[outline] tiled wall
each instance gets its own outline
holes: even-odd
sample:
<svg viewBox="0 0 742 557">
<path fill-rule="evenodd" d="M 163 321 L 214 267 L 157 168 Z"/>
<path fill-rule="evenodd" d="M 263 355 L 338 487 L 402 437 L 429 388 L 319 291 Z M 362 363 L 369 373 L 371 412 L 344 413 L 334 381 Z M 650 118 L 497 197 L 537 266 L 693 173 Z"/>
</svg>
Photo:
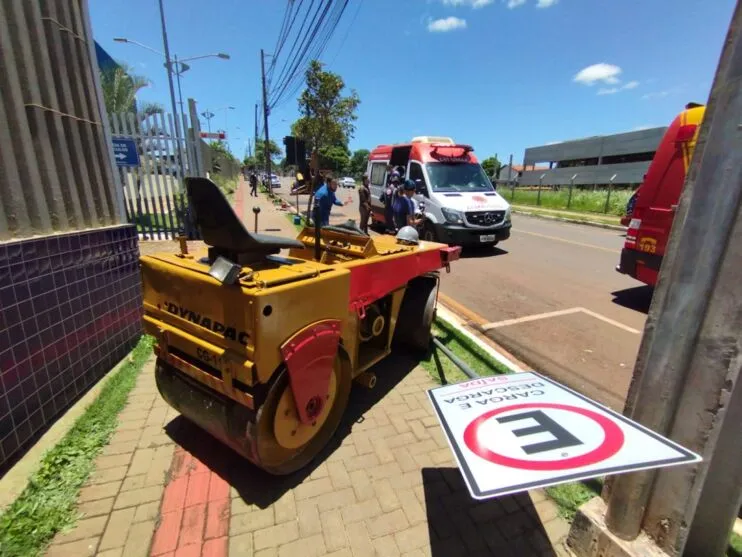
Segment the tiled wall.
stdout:
<svg viewBox="0 0 742 557">
<path fill-rule="evenodd" d="M 50 236 L 0 244 L 0 474 L 28 448 L 49 425 L 132 348 L 141 333 L 141 294 L 136 231 L 132 225 L 125 225 Z"/>
</svg>

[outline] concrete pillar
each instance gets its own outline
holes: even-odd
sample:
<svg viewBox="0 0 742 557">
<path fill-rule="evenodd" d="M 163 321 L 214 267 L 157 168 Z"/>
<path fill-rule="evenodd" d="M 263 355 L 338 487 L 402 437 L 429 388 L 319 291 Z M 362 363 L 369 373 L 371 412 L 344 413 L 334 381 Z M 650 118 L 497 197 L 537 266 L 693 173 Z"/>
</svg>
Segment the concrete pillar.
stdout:
<svg viewBox="0 0 742 557">
<path fill-rule="evenodd" d="M 714 557 L 723 548 L 742 496 L 742 445 L 739 432 L 742 398 L 738 383 L 742 361 L 742 283 L 739 279 L 739 263 L 742 257 L 742 10 L 738 2 L 722 54 L 690 172 L 681 200 L 637 359 L 625 414 L 660 434 L 665 435 L 705 457 L 701 464 L 617 476 L 609 480 L 602 496 L 607 506 L 592 501 L 577 519 L 570 537 L 574 551 L 579 555 L 645 555 L 647 541 L 664 554 Z"/>
</svg>

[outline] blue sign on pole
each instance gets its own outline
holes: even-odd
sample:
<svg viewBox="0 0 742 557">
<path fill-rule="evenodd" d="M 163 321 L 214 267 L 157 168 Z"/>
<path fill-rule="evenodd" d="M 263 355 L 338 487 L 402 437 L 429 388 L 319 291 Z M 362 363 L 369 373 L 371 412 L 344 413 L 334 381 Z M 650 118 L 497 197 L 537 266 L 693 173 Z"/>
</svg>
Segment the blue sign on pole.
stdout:
<svg viewBox="0 0 742 557">
<path fill-rule="evenodd" d="M 131 138 L 120 138 L 113 138 L 113 149 L 115 161 L 117 166 L 122 166 L 131 167 L 140 165 L 139 155 L 137 149 L 135 141 Z"/>
</svg>

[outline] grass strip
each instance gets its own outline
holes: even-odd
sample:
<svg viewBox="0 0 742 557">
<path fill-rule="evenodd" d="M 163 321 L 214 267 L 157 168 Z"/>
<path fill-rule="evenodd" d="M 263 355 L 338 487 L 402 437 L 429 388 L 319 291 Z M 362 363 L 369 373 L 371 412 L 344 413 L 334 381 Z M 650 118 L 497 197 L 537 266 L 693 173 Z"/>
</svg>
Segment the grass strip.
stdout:
<svg viewBox="0 0 742 557">
<path fill-rule="evenodd" d="M 152 354 L 152 337 L 143 336 L 120 369 L 107 382 L 96 399 L 77 420 L 73 426 L 60 442 L 45 454 L 36 472 L 31 476 L 25 489 L 0 518 L 0 555 L 4 557 L 39 556 L 57 533 L 73 525 L 77 518 L 76 503 L 80 489 L 91 473 L 95 457 L 108 442 L 116 427 L 118 414 L 122 410 L 144 364 Z"/>
<path fill-rule="evenodd" d="M 286 217 L 294 228 L 295 228 L 297 232 L 300 232 L 304 229 L 305 225 L 303 217 L 302 219 L 301 217 L 300 224 L 296 224 L 294 221 L 295 213 L 286 213 L 285 215 Z"/>
<path fill-rule="evenodd" d="M 537 207 L 524 205 L 512 205 L 513 210 L 524 213 L 549 217 L 571 221 L 576 221 L 588 223 L 609 224 L 609 225 L 620 226 L 620 218 L 615 216 L 605 215 L 599 215 L 591 213 L 583 213 L 567 212 L 550 209 L 542 209 Z"/>
<path fill-rule="evenodd" d="M 491 357 L 475 343 L 453 326 L 438 317 L 433 324 L 432 333 L 442 344 L 462 360 L 468 367 L 481 376 L 489 376 L 510 373 L 508 368 Z M 469 378 L 452 362 L 445 355 L 435 351 L 421 361 L 421 365 L 435 382 L 442 383 L 436 358 L 437 358 L 446 382 L 453 383 L 465 380 Z"/>
<path fill-rule="evenodd" d="M 231 202 L 239 183 L 239 176 L 231 177 L 219 174 L 215 174 L 211 176 L 212 181 L 217 185 L 227 198 Z"/>
<path fill-rule="evenodd" d="M 732 532 L 730 539 L 729 547 L 727 551 L 727 557 L 742 557 L 742 536 L 737 535 L 736 533 Z"/>
<path fill-rule="evenodd" d="M 500 192 L 506 200 L 516 205 L 531 205 L 548 209 L 560 209 L 575 212 L 593 213 L 620 216 L 625 214 L 626 204 L 634 191 L 624 189 L 611 191 L 609 200 L 607 189 L 593 191 L 583 190 L 574 190 L 570 201 L 569 192 L 566 188 L 558 191 L 542 190 L 539 198 L 538 191 L 516 188 L 515 190 L 507 189 Z M 606 212 L 606 203 L 608 199 L 608 207 Z"/>
</svg>

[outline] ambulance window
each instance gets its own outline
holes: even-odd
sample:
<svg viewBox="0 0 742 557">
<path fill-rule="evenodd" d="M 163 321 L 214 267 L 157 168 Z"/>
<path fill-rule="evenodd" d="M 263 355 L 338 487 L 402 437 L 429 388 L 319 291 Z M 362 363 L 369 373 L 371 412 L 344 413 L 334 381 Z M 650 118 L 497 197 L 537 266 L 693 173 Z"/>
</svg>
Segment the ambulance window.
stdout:
<svg viewBox="0 0 742 557">
<path fill-rule="evenodd" d="M 426 181 L 420 164 L 415 162 L 411 162 L 409 172 L 409 179 L 413 180 L 416 184 L 420 184 L 422 186 L 427 187 Z"/>
<path fill-rule="evenodd" d="M 380 186 L 384 187 L 384 177 L 387 167 L 386 163 L 373 163 L 371 169 L 370 181 L 371 185 Z"/>
</svg>

